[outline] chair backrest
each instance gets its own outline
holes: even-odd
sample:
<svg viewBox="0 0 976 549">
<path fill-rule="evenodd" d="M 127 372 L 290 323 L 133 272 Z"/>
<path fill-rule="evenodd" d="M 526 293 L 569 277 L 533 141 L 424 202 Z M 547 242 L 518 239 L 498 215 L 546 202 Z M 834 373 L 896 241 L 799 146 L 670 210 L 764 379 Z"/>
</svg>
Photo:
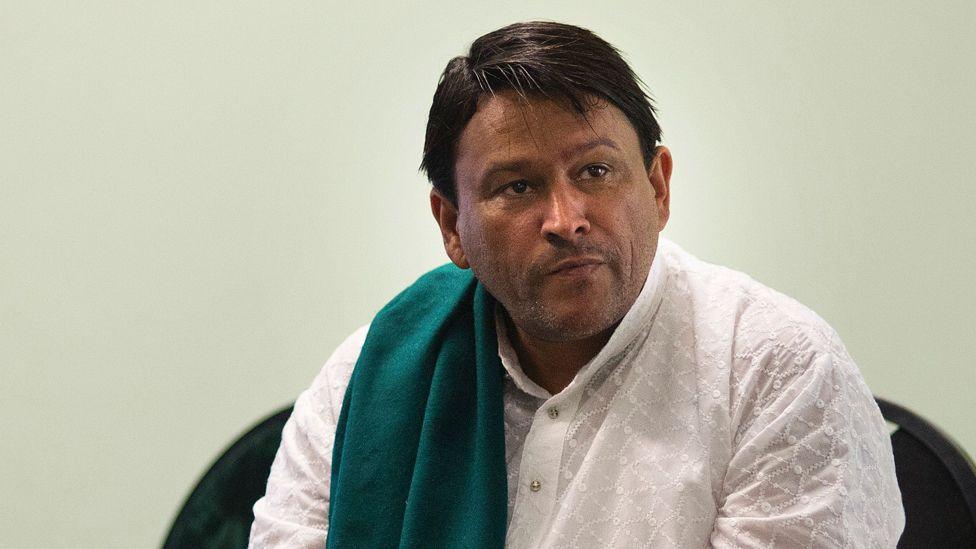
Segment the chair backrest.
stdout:
<svg viewBox="0 0 976 549">
<path fill-rule="evenodd" d="M 905 530 L 898 544 L 898 549 L 931 548 L 976 548 L 976 468 L 968 456 L 952 439 L 926 420 L 905 408 L 880 398 L 875 398 L 884 418 L 898 427 L 891 436 L 896 471 L 906 517 Z"/>
<path fill-rule="evenodd" d="M 911 411 L 878 397 L 877 402 L 885 419 L 899 427 L 891 437 L 898 480 L 906 516 L 905 530 L 898 544 L 899 549 L 932 548 L 976 548 L 976 468 L 965 452 L 935 426 Z M 252 506 L 265 492 L 267 477 L 281 439 L 281 431 L 293 408 L 288 406 L 267 417 L 234 442 L 214 463 L 192 491 L 173 523 L 163 549 L 246 549 L 253 515 Z"/>
<path fill-rule="evenodd" d="M 291 414 L 292 406 L 288 406 L 265 418 L 239 438 L 215 461 L 190 494 L 175 520 L 163 545 L 164 549 L 246 549 L 253 516 L 252 506 L 264 494 L 270 469 L 280 443 L 282 428 Z"/>
</svg>

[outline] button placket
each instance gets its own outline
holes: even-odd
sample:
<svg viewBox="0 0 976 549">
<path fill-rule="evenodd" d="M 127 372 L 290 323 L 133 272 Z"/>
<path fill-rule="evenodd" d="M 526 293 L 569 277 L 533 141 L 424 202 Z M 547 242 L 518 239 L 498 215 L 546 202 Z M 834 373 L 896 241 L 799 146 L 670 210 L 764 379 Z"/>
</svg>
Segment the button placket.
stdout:
<svg viewBox="0 0 976 549">
<path fill-rule="evenodd" d="M 556 500 L 563 451 L 569 425 L 579 401 L 579 390 L 569 394 L 561 394 L 551 398 L 537 410 L 524 444 L 519 470 L 520 482 L 513 515 L 520 522 L 527 524 L 548 524 L 553 518 L 553 514 L 557 511 Z"/>
</svg>

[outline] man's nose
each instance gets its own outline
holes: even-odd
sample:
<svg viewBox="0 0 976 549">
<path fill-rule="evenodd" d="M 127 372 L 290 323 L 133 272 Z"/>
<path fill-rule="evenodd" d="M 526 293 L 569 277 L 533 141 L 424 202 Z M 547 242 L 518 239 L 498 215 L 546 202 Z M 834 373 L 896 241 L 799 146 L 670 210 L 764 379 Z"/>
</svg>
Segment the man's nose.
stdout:
<svg viewBox="0 0 976 549">
<path fill-rule="evenodd" d="M 558 244 L 564 241 L 575 244 L 582 237 L 590 232 L 590 223 L 587 217 L 586 204 L 586 196 L 569 181 L 560 181 L 551 186 L 544 205 L 543 219 L 541 228 L 543 236 L 552 244 Z"/>
</svg>

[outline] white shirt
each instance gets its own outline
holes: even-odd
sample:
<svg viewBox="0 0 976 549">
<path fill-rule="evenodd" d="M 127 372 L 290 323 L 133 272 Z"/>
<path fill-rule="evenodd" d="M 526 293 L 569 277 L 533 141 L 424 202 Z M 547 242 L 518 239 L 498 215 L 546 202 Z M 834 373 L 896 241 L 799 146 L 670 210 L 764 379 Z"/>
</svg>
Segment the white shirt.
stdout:
<svg viewBox="0 0 976 549">
<path fill-rule="evenodd" d="M 555 396 L 526 377 L 502 329 L 498 330 L 500 359 L 506 371 L 504 394 L 505 436 L 509 491 L 507 548 L 820 547 L 894 548 L 905 523 L 888 432 L 874 399 L 836 333 L 812 311 L 740 273 L 701 261 L 662 238 L 644 288 L 604 348 Z M 331 456 L 338 412 L 367 331 L 364 326 L 343 342 L 296 404 L 270 473 L 266 495 L 255 504 L 251 548 L 323 548 L 327 532 Z"/>
</svg>

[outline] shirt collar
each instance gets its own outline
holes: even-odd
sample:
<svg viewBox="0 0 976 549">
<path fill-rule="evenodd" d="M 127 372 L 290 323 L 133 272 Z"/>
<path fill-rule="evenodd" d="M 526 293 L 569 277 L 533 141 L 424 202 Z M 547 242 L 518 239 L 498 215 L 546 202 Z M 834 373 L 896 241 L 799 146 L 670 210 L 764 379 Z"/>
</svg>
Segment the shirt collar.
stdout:
<svg viewBox="0 0 976 549">
<path fill-rule="evenodd" d="M 665 260 L 665 254 L 660 253 L 668 244 L 665 239 L 659 239 L 658 249 L 642 289 L 637 298 L 616 328 L 608 341 L 598 354 L 582 367 L 573 380 L 560 394 L 566 394 L 581 387 L 600 369 L 609 362 L 613 362 L 628 349 L 641 333 L 648 329 L 652 323 L 654 314 L 660 304 L 663 288 L 667 273 L 662 264 Z M 498 352 L 503 366 L 517 387 L 524 392 L 537 398 L 548 399 L 553 395 L 530 379 L 522 369 L 515 351 L 506 333 L 504 316 L 501 305 L 497 304 L 495 311 L 495 322 L 498 341 Z"/>
</svg>

